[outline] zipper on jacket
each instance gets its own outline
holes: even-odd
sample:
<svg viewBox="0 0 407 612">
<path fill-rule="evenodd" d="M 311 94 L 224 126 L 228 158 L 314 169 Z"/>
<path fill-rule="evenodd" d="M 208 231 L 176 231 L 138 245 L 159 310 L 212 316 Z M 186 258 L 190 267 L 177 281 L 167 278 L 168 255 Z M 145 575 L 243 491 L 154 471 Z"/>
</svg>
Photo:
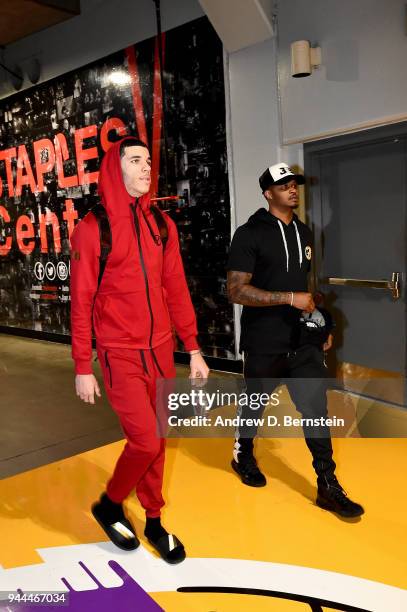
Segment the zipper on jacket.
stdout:
<svg viewBox="0 0 407 612">
<path fill-rule="evenodd" d="M 149 345 L 152 356 L 161 375 L 161 376 L 165 377 L 160 366 L 157 359 L 152 346 L 153 331 L 154 325 L 154 318 L 151 303 L 149 288 L 148 278 L 141 244 L 140 231 L 140 226 L 138 218 L 136 209 L 139 204 L 139 198 L 136 198 L 136 206 L 134 207 L 130 205 L 132 211 L 136 233 L 141 265 L 143 273 L 145 283 L 147 300 L 150 314 L 151 322 Z M 146 219 L 147 225 L 148 223 Z"/>
<path fill-rule="evenodd" d="M 140 235 L 140 228 L 139 221 L 137 217 L 136 207 L 131 206 L 134 222 L 136 233 L 137 240 L 140 259 L 142 269 L 145 283 L 146 293 L 151 322 L 150 332 L 149 345 L 152 349 L 152 342 L 154 322 L 152 309 L 149 288 L 148 278 L 142 249 Z M 136 206 L 138 206 L 138 199 L 136 199 Z"/>
<path fill-rule="evenodd" d="M 109 371 L 110 387 L 112 387 L 112 374 L 110 364 L 108 358 L 108 353 L 109 352 L 105 351 L 105 363 L 108 370 Z"/>
</svg>

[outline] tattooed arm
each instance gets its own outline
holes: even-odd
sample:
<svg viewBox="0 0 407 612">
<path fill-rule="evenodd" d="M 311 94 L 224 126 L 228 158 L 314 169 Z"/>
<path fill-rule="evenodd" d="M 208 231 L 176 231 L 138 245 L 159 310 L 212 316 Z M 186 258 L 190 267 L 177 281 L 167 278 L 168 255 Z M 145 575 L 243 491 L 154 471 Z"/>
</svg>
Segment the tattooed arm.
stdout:
<svg viewBox="0 0 407 612">
<path fill-rule="evenodd" d="M 230 302 L 240 304 L 246 306 L 254 306 L 258 307 L 267 306 L 287 304 L 291 304 L 291 292 L 273 292 L 264 290 L 257 288 L 250 284 L 252 274 L 250 273 L 235 271 L 228 271 L 227 276 L 227 288 L 228 298 Z"/>
<path fill-rule="evenodd" d="M 295 308 L 308 312 L 313 312 L 315 305 L 311 293 L 301 292 L 286 292 L 268 291 L 257 288 L 250 283 L 253 274 L 249 273 L 236 271 L 228 271 L 227 276 L 227 288 L 228 298 L 230 302 L 248 306 L 263 307 L 277 305 L 291 305 Z"/>
</svg>

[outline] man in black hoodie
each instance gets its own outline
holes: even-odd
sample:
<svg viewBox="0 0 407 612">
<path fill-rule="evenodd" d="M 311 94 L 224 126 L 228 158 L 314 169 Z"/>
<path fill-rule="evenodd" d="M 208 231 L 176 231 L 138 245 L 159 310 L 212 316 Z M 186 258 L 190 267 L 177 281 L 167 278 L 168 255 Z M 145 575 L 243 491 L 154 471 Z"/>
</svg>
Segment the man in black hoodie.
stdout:
<svg viewBox="0 0 407 612">
<path fill-rule="evenodd" d="M 262 208 L 250 217 L 248 222 L 238 228 L 233 238 L 228 263 L 228 293 L 230 301 L 242 305 L 240 352 L 244 352 L 244 374 L 248 394 L 263 392 L 271 393 L 282 377 L 288 378 L 287 384 L 292 400 L 305 418 L 327 418 L 326 384 L 327 372 L 324 362 L 324 350 L 328 350 L 333 342 L 330 334 L 323 347 L 310 344 L 301 344 L 299 330 L 301 316 L 316 311 L 312 294 L 308 292 L 308 278 L 312 256 L 312 232 L 293 212 L 299 205 L 298 185 L 304 184 L 306 178 L 293 172 L 286 163 L 278 163 L 268 168 L 258 180 L 269 207 L 268 211 Z M 364 512 L 363 507 L 349 499 L 336 478 L 329 426 L 322 425 L 317 428 L 303 425 L 305 440 L 313 458 L 313 466 L 317 475 L 318 493 L 316 502 L 321 507 L 345 517 L 358 517 Z M 266 485 L 266 479 L 259 469 L 253 453 L 253 444 L 257 429 L 254 425 L 238 429 L 232 466 L 246 485 L 259 487 Z M 240 409 L 241 420 L 262 417 L 248 406 Z M 304 384 L 303 378 L 311 379 Z"/>
</svg>

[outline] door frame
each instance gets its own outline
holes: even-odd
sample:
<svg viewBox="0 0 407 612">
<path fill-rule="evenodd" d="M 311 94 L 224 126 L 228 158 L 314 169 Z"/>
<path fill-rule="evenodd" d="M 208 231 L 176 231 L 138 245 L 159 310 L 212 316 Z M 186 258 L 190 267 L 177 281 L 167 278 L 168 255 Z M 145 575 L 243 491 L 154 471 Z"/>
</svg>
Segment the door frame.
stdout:
<svg viewBox="0 0 407 612">
<path fill-rule="evenodd" d="M 322 153 L 338 151 L 355 147 L 365 144 L 377 144 L 396 139 L 404 141 L 407 162 L 407 121 L 401 122 L 351 133 L 313 141 L 304 144 L 304 171 L 307 178 L 306 187 L 306 218 L 308 225 L 312 228 L 314 236 L 314 253 L 312 270 L 311 274 L 313 287 L 317 287 L 319 278 L 319 272 L 322 268 L 323 242 L 324 238 L 322 228 L 322 197 L 320 185 L 321 170 L 320 163 L 320 157 Z M 406 213 L 404 233 L 406 237 L 403 273 L 400 299 L 404 300 L 404 318 L 405 328 L 407 333 L 407 247 L 407 215 Z M 404 377 L 406 390 L 407 366 L 407 342 L 404 353 L 405 363 Z"/>
</svg>

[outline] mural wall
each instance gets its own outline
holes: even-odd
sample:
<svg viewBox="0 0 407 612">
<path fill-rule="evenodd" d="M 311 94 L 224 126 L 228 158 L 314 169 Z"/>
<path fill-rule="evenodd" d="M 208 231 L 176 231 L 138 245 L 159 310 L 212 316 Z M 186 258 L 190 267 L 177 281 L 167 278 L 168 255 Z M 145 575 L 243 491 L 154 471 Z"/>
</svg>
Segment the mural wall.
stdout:
<svg viewBox="0 0 407 612">
<path fill-rule="evenodd" d="M 234 359 L 233 309 L 226 299 L 226 259 L 230 238 L 230 207 L 228 185 L 225 122 L 225 106 L 222 45 L 207 19 L 202 18 L 164 33 L 162 40 L 164 88 L 161 88 L 158 38 L 152 38 L 125 49 L 87 66 L 0 101 L 0 325 L 69 335 L 69 238 L 76 223 L 97 201 L 98 168 L 103 154 L 114 140 L 126 134 L 136 135 L 150 144 L 153 162 L 153 190 L 161 205 L 177 223 L 187 276 L 198 318 L 200 340 L 206 354 Z"/>
</svg>

